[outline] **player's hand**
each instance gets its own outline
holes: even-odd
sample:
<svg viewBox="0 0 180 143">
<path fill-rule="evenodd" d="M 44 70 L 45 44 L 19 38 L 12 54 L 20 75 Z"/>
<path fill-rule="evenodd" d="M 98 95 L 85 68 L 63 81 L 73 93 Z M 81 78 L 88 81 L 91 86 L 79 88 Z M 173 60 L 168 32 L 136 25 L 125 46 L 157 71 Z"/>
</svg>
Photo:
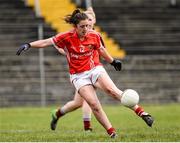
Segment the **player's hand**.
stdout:
<svg viewBox="0 0 180 143">
<path fill-rule="evenodd" d="M 122 62 L 120 60 L 114 59 L 112 63 L 111 62 L 112 67 L 113 65 L 116 71 L 120 71 L 122 67 Z"/>
<path fill-rule="evenodd" d="M 28 43 L 21 45 L 19 49 L 17 50 L 16 55 L 20 56 L 18 55 L 20 55 L 22 51 L 26 51 L 27 50 L 32 46 Z"/>
</svg>

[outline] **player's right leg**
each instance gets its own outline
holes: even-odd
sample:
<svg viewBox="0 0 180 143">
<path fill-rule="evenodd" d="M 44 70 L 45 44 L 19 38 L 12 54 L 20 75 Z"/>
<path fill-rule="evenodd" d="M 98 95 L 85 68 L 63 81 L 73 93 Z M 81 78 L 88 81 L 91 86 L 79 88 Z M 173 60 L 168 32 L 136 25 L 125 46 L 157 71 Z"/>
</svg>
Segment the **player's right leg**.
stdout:
<svg viewBox="0 0 180 143">
<path fill-rule="evenodd" d="M 131 107 L 131 108 L 138 116 L 142 118 L 149 127 L 153 127 L 152 126 L 154 122 L 154 120 L 152 116 L 148 113 L 144 111 L 143 107 L 142 107 L 138 105 L 133 106 L 135 107 Z"/>
<path fill-rule="evenodd" d="M 52 117 L 50 126 L 52 130 L 55 130 L 57 125 L 57 123 L 60 117 L 64 116 L 66 113 L 71 112 L 77 109 L 82 106 L 83 102 L 83 98 L 78 94 L 76 94 L 75 93 L 74 100 L 68 102 L 63 106 L 60 108 L 56 109 L 52 111 Z"/>
<path fill-rule="evenodd" d="M 110 136 L 110 137 L 114 138 L 116 135 L 115 129 L 112 126 L 109 120 L 100 103 L 97 97 L 94 87 L 91 85 L 86 85 L 84 86 L 79 89 L 79 93 L 89 105 L 91 107 L 92 111 L 96 118 L 99 122 L 106 130 L 107 132 Z"/>
</svg>

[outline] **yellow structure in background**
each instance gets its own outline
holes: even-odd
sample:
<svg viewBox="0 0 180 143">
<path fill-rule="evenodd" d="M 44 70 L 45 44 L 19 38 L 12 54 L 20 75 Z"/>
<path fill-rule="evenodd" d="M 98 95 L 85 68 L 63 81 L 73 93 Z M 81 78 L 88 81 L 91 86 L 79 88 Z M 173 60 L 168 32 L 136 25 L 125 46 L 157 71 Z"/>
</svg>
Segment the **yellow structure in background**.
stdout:
<svg viewBox="0 0 180 143">
<path fill-rule="evenodd" d="M 41 12 L 41 16 L 45 18 L 45 21 L 51 25 L 52 27 L 53 28 L 57 30 L 57 32 L 64 32 L 69 30 L 73 27 L 70 25 L 65 23 L 63 19 L 65 15 L 70 14 L 76 9 L 76 5 L 74 4 L 69 0 L 39 0 L 39 3 Z M 104 31 L 103 33 L 97 25 L 95 28 L 95 29 L 101 33 L 105 43 L 106 47 L 108 51 L 113 57 L 122 59 L 123 58 L 125 57 L 125 51 L 122 49 L 120 49 L 119 45 L 115 43 L 113 39 L 108 37 L 108 36 Z M 28 0 L 27 2 L 29 6 L 35 7 L 34 6 L 35 0 Z"/>
</svg>

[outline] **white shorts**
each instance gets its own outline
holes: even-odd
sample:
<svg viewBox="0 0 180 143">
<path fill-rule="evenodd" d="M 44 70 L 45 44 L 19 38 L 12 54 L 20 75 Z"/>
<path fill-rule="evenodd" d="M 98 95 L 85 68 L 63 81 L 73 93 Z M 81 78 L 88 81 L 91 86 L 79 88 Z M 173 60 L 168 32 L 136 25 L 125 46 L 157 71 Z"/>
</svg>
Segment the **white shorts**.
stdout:
<svg viewBox="0 0 180 143">
<path fill-rule="evenodd" d="M 105 68 L 104 70 L 103 66 L 96 66 L 96 67 L 90 70 L 91 71 L 86 71 L 81 73 L 75 74 L 70 75 L 70 80 L 73 84 L 75 87 L 77 91 L 82 87 L 86 85 L 94 85 L 96 82 L 98 78 L 102 73 L 106 73 Z"/>
</svg>

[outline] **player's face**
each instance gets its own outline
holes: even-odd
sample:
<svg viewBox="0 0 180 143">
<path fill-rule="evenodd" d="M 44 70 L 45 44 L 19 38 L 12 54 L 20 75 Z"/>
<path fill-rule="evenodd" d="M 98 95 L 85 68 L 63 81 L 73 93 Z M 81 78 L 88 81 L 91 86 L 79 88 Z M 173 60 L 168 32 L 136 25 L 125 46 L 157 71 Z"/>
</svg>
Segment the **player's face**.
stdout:
<svg viewBox="0 0 180 143">
<path fill-rule="evenodd" d="M 93 29 L 95 22 L 94 18 L 91 14 L 87 14 L 89 22 L 89 28 L 92 29 Z"/>
<path fill-rule="evenodd" d="M 79 37 L 83 37 L 88 33 L 89 27 L 89 20 L 88 19 L 80 21 L 79 25 L 78 23 L 76 27 L 77 31 Z"/>
</svg>

